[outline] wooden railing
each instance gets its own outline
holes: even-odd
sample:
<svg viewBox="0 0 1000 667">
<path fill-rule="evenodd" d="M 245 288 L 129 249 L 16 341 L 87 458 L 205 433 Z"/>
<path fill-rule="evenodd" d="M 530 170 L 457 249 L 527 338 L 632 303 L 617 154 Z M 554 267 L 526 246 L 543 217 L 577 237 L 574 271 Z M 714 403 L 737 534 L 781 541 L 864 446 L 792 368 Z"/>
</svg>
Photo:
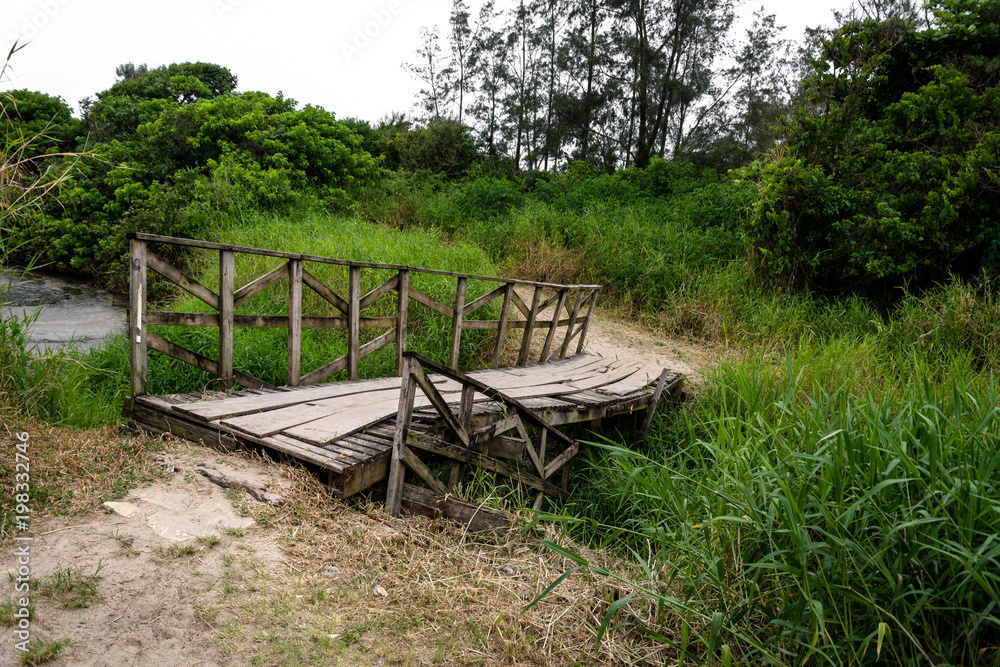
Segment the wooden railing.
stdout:
<svg viewBox="0 0 1000 667">
<path fill-rule="evenodd" d="M 406 351 L 387 486 L 386 511 L 393 516 L 399 515 L 406 471 L 414 473 L 433 491 L 443 496 L 455 491 L 461 476 L 461 466 L 469 464 L 507 477 L 539 492 L 533 508 L 540 509 L 544 494 L 567 500 L 569 463 L 579 450 L 579 444 L 536 415 L 518 401 L 464 374 L 445 367 L 422 355 Z M 410 429 L 417 387 L 421 390 L 442 418 L 450 437 L 443 438 Z M 502 418 L 475 431 L 471 429 L 474 395 L 480 392 L 502 409 Z M 428 377 L 427 372 L 437 373 L 462 384 L 461 400 L 455 413 Z M 451 463 L 450 479 L 447 486 L 413 450 L 442 457 Z M 550 480 L 557 472 L 561 472 L 561 485 L 555 485 Z M 510 459 L 523 461 L 523 465 L 511 464 Z M 526 427 L 534 429 L 534 440 Z M 514 437 L 502 435 L 509 432 L 517 433 Z"/>
<path fill-rule="evenodd" d="M 600 285 L 565 285 L 481 276 L 406 266 L 351 261 L 141 233 L 130 233 L 130 300 L 129 323 L 132 397 L 147 394 L 147 349 L 153 349 L 217 376 L 220 389 L 229 389 L 234 382 L 251 389 L 270 385 L 234 368 L 234 328 L 239 327 L 287 328 L 287 386 L 317 383 L 345 369 L 350 379 L 358 379 L 360 360 L 389 345 L 396 345 L 396 375 L 403 375 L 409 305 L 412 300 L 452 320 L 448 367 L 457 371 L 463 331 L 473 329 L 496 331 L 491 367 L 498 367 L 508 329 L 523 329 L 516 365 L 522 366 L 568 355 L 575 342 L 575 353 L 582 352 Z M 150 243 L 183 246 L 219 252 L 218 291 L 214 291 L 155 255 L 148 247 Z M 178 313 L 147 310 L 147 268 L 159 274 L 214 309 L 215 313 Z M 303 374 L 301 366 L 302 329 L 327 328 L 346 330 L 347 353 Z M 217 327 L 220 333 L 216 361 L 149 332 L 149 325 Z M 280 316 L 237 314 L 234 309 L 265 289 L 288 279 L 288 314 Z M 237 288 L 234 282 L 237 254 L 257 255 L 285 259 L 285 263 Z M 456 284 L 454 305 L 443 304 L 409 284 L 413 273 L 454 277 Z M 343 297 L 306 270 L 309 263 L 342 266 L 347 270 L 347 296 Z M 313 289 L 337 313 L 333 316 L 303 316 L 303 286 Z M 395 317 L 362 317 L 362 311 L 395 292 Z M 361 295 L 362 270 L 388 271 L 395 274 L 366 293 Z M 503 299 L 498 320 L 473 320 L 468 316 L 496 299 Z M 500 283 L 495 289 L 466 303 L 469 280 Z M 546 332 L 540 355 L 531 359 L 531 341 L 536 332 Z M 360 343 L 362 328 L 386 330 L 365 344 Z M 525 301 L 515 288 L 531 290 L 531 298 Z M 513 305 L 525 319 L 511 318 Z M 566 327 L 560 342 L 558 334 L 559 327 Z M 541 319 L 554 306 L 548 319 Z"/>
</svg>

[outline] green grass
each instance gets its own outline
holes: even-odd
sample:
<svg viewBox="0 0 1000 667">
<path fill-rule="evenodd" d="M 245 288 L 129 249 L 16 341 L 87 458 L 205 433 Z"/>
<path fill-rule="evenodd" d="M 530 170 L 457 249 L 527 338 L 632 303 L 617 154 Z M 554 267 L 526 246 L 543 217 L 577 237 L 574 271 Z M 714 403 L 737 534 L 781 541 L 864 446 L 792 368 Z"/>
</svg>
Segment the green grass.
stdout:
<svg viewBox="0 0 1000 667">
<path fill-rule="evenodd" d="M 39 597 L 59 604 L 66 608 L 79 609 L 86 608 L 104 599 L 98 589 L 98 585 L 102 578 L 98 575 L 104 565 L 99 564 L 93 574 L 84 574 L 80 568 L 75 566 L 61 569 L 42 579 L 34 588 Z"/>
<path fill-rule="evenodd" d="M 62 656 L 66 649 L 78 643 L 77 641 L 68 637 L 56 638 L 51 637 L 44 639 L 36 639 L 29 647 L 28 651 L 20 654 L 19 659 L 22 664 L 30 667 L 34 667 L 48 663 Z"/>
</svg>

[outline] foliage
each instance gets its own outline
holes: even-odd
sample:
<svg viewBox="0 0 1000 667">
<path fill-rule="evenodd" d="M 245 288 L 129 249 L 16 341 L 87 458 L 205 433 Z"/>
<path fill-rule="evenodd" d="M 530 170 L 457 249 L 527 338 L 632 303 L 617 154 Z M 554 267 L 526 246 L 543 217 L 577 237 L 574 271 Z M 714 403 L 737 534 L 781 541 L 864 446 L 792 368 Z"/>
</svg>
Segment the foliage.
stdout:
<svg viewBox="0 0 1000 667">
<path fill-rule="evenodd" d="M 22 89 L 6 93 L 3 100 L 3 113 L 0 117 L 0 137 L 8 150 L 30 138 L 33 144 L 33 151 L 40 155 L 66 152 L 74 150 L 80 122 L 72 118 L 71 111 L 62 98 Z"/>
<path fill-rule="evenodd" d="M 424 126 L 415 126 L 408 121 L 400 119 L 382 123 L 374 131 L 373 143 L 377 154 L 385 156 L 385 164 L 388 169 L 416 172 L 427 171 L 452 179 L 460 178 L 469 171 L 477 157 L 476 145 L 469 128 L 454 121 L 438 119 L 430 121 Z"/>
<path fill-rule="evenodd" d="M 950 271 L 966 275 L 999 268 L 1000 226 L 994 212 L 1000 204 L 1000 185 L 995 168 L 1000 149 L 1000 88 L 995 77 L 1000 63 L 1000 24 L 995 3 L 946 1 L 936 4 L 936 22 L 923 31 L 897 19 L 879 22 L 869 19 L 848 24 L 825 42 L 813 76 L 806 81 L 807 97 L 786 126 L 786 147 L 754 171 L 761 193 L 756 210 L 744 229 L 752 260 L 761 274 L 785 283 L 805 281 L 826 288 L 878 292 L 907 281 L 916 286 L 943 279 Z"/>
</svg>

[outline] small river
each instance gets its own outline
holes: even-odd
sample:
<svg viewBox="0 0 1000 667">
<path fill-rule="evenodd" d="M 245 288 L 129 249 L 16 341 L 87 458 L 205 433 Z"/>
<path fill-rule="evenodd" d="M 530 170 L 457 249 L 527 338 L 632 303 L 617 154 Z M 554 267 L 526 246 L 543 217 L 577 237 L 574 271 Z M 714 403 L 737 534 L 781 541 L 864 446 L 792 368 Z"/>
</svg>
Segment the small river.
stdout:
<svg viewBox="0 0 1000 667">
<path fill-rule="evenodd" d="M 100 345 L 106 337 L 125 330 L 127 300 L 78 280 L 41 272 L 33 272 L 27 276 L 15 273 L 0 274 L 0 309 L 4 318 L 38 315 L 29 329 L 29 337 L 40 349 L 72 349 L 85 350 Z"/>
</svg>

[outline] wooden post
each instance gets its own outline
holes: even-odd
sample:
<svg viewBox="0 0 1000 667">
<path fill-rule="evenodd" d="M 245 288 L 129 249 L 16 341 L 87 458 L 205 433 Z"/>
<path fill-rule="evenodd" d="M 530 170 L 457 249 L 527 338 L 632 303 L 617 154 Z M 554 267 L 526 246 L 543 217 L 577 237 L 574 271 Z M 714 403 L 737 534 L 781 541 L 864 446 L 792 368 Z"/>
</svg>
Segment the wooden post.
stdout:
<svg viewBox="0 0 1000 667">
<path fill-rule="evenodd" d="M 567 298 L 568 290 L 564 288 L 560 290 L 559 295 L 546 338 L 539 359 L 539 363 L 545 363 L 548 358 L 558 325 L 559 319 Z"/>
<path fill-rule="evenodd" d="M 218 373 L 220 380 L 219 389 L 223 391 L 230 389 L 232 385 L 233 371 L 234 340 L 234 290 L 235 252 L 231 250 L 220 250 L 219 297 L 219 330 Z"/>
<path fill-rule="evenodd" d="M 407 319 L 408 315 L 409 287 L 409 270 L 401 269 L 398 275 L 397 291 L 398 297 L 397 310 L 396 360 L 396 372 L 397 376 L 403 376 L 404 362 L 403 354 L 406 350 Z"/>
<path fill-rule="evenodd" d="M 130 239 L 130 296 L 129 321 L 131 397 L 145 396 L 147 392 L 147 360 L 145 311 L 146 313 L 146 283 L 147 263 L 145 242 L 135 239 Z"/>
<path fill-rule="evenodd" d="M 287 386 L 296 386 L 300 385 L 301 371 L 302 306 L 303 260 L 291 259 L 288 263 L 289 293 L 288 318 L 287 376 Z"/>
<path fill-rule="evenodd" d="M 594 310 L 599 290 L 595 288 L 591 295 L 587 313 L 580 336 L 577 348 L 577 354 L 581 354 L 584 350 L 586 337 Z"/>
<path fill-rule="evenodd" d="M 499 364 L 508 321 L 514 286 L 514 283 L 507 283 L 505 287 L 504 298 L 497 331 L 497 337 L 493 357 L 491 363 L 491 368 L 497 368 Z"/>
<path fill-rule="evenodd" d="M 584 299 L 583 288 L 578 288 L 574 305 L 570 317 L 570 321 L 567 327 L 566 334 L 560 350 L 559 357 L 564 358 L 568 351 L 576 323 L 580 308 Z"/>
<path fill-rule="evenodd" d="M 462 389 L 459 412 L 459 420 L 466 432 L 471 431 L 471 425 L 474 401 L 475 389 L 472 385 L 465 385 Z M 461 481 L 464 467 L 462 463 L 454 460 L 451 464 L 449 485 L 449 489 L 454 491 Z"/>
<path fill-rule="evenodd" d="M 517 363 L 518 366 L 524 366 L 527 364 L 530 348 L 531 338 L 533 334 L 539 306 L 541 301 L 542 289 L 541 285 L 536 285 L 524 332 L 520 351 Z"/>
<path fill-rule="evenodd" d="M 412 416 L 416 387 L 416 383 L 413 378 L 414 369 L 419 363 L 415 358 L 405 358 L 396 421 L 396 429 L 394 435 L 387 485 L 386 504 L 386 512 L 391 516 L 399 516 L 405 473 L 403 461 L 403 451 L 406 444 L 406 438 Z"/>
<path fill-rule="evenodd" d="M 349 380 L 358 380 L 360 354 L 360 275 L 361 267 L 352 264 L 349 268 L 348 327 L 348 348 L 347 355 Z"/>
<path fill-rule="evenodd" d="M 449 359 L 449 367 L 458 371 L 458 366 L 464 314 L 465 296 L 467 284 L 467 278 L 460 276 L 457 280 L 457 286 L 455 306 L 455 310 L 452 325 L 452 330 L 451 347 Z"/>
</svg>

